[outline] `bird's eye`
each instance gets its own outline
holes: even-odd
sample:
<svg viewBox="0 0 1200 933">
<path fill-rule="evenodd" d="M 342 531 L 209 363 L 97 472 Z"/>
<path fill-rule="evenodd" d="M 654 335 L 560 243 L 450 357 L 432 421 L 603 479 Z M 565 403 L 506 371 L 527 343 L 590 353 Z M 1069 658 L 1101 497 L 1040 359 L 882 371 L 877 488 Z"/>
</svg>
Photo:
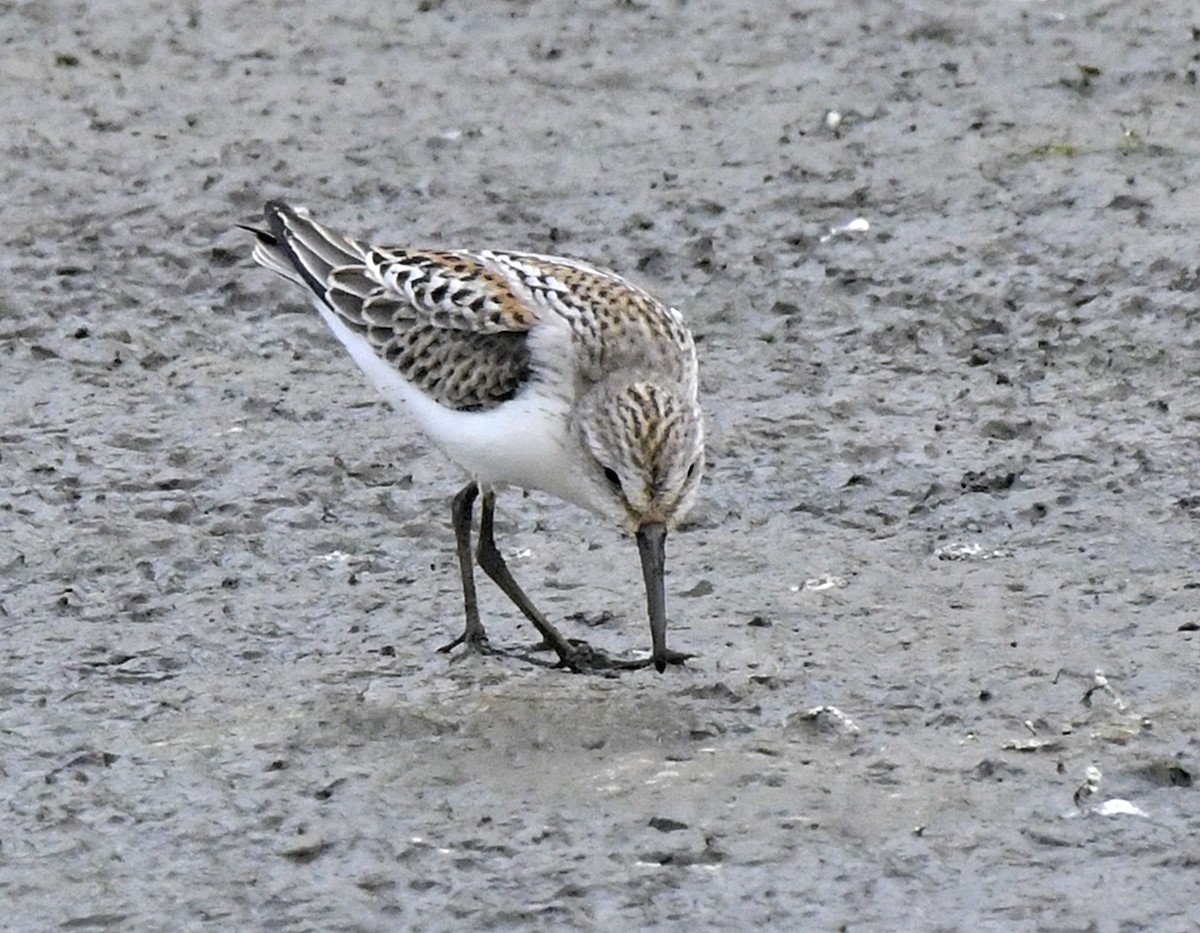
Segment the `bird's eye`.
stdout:
<svg viewBox="0 0 1200 933">
<path fill-rule="evenodd" d="M 696 474 L 699 466 L 699 461 L 697 460 L 692 463 L 688 468 L 686 475 L 686 480 L 691 481 Z"/>
<path fill-rule="evenodd" d="M 606 467 L 603 471 L 605 478 L 613 489 L 619 493 L 622 489 L 620 477 L 614 469 Z"/>
</svg>

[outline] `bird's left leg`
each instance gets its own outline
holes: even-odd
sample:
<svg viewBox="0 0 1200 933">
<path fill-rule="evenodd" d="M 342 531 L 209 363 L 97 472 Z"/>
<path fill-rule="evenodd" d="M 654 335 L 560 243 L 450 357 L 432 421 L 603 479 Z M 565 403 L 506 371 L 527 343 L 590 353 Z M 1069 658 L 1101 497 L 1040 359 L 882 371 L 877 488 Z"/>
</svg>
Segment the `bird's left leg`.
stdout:
<svg viewBox="0 0 1200 933">
<path fill-rule="evenodd" d="M 464 597 L 465 625 L 463 633 L 451 642 L 438 650 L 442 653 L 447 653 L 461 644 L 466 646 L 468 650 L 488 650 L 488 639 L 479 615 L 472 557 L 471 534 L 474 504 L 479 492 L 478 484 L 472 481 L 456 494 L 452 503 L 452 523 L 456 539 L 456 549 L 460 570 Z"/>
</svg>

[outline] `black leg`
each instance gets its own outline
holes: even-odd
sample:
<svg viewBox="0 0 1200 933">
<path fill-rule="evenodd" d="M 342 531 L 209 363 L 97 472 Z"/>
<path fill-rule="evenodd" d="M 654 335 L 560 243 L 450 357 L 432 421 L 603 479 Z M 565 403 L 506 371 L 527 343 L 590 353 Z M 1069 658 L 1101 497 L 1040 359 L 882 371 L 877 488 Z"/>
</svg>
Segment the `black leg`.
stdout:
<svg viewBox="0 0 1200 933">
<path fill-rule="evenodd" d="M 561 664 L 576 671 L 580 670 L 580 662 L 586 660 L 581 654 L 590 654 L 586 646 L 578 646 L 568 642 L 554 626 L 536 608 L 512 576 L 494 541 L 493 523 L 495 500 L 494 492 L 487 490 L 483 493 L 479 531 L 478 558 L 480 566 L 495 583 L 514 603 L 537 629 L 547 644 L 558 655 Z"/>
<path fill-rule="evenodd" d="M 537 609 L 512 576 L 494 540 L 495 493 L 485 488 L 482 498 L 477 555 L 478 564 L 538 630 L 545 642 L 558 656 L 558 664 L 575 672 L 607 673 L 644 667 L 653 662 L 651 658 L 635 661 L 613 659 L 585 642 L 566 639 Z M 462 581 L 466 622 L 463 634 L 439 650 L 446 653 L 463 644 L 468 650 L 493 653 L 479 615 L 472 558 L 471 537 L 474 504 L 480 493 L 479 485 L 472 481 L 455 495 L 452 504 L 452 521 L 456 539 L 456 549 Z M 663 660 L 670 664 L 678 664 L 692 656 L 667 649 Z M 524 656 L 532 662 L 534 657 Z"/>
<path fill-rule="evenodd" d="M 474 504 L 479 492 L 477 483 L 472 481 L 456 494 L 452 502 L 452 523 L 456 539 L 456 550 L 461 574 L 466 621 L 463 633 L 438 651 L 446 653 L 461 644 L 471 649 L 482 649 L 487 647 L 488 641 L 478 610 L 471 545 L 471 532 Z M 485 503 L 488 497 L 492 493 L 485 493 Z"/>
</svg>

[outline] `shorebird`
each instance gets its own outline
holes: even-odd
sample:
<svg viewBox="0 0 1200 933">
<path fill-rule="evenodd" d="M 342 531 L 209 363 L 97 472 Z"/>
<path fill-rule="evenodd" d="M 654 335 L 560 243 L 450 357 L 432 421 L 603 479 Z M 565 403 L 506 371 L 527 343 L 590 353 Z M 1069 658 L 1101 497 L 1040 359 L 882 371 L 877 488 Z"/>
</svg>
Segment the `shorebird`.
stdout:
<svg viewBox="0 0 1200 933">
<path fill-rule="evenodd" d="M 273 200 L 265 205 L 266 230 L 247 227 L 257 238 L 252 258 L 264 267 L 306 288 L 317 310 L 363 372 L 395 408 L 408 409 L 432 442 L 468 475 L 469 481 L 453 498 L 451 513 L 464 598 L 464 632 L 443 648 L 492 651 L 477 606 L 471 539 L 475 502 L 482 498 L 476 559 L 485 572 L 533 624 L 563 667 L 576 671 L 642 667 L 652 662 L 659 672 L 691 656 L 667 648 L 664 577 L 666 536 L 693 504 L 705 463 L 695 343 L 680 313 L 614 273 L 572 259 L 518 252 L 373 247 L 317 224 L 306 209 Z M 543 491 L 611 520 L 636 538 L 645 584 L 652 648 L 648 658 L 621 661 L 559 633 L 514 580 L 493 538 L 496 489 L 508 486 Z"/>
</svg>

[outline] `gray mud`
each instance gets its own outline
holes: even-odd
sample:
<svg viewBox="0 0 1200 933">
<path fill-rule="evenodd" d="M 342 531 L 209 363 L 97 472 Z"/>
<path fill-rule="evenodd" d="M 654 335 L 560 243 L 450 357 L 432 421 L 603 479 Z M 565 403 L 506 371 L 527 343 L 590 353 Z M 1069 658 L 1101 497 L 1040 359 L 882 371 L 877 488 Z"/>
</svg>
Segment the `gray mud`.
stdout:
<svg viewBox="0 0 1200 933">
<path fill-rule="evenodd" d="M 0 899 L 5 929 L 273 930 L 774 928 L 816 930 L 1194 930 L 1200 922 L 1197 665 L 1200 210 L 1200 18 L 1189 0 L 1116 2 L 508 3 L 172 3 L 0 4 L 3 141 L 0 482 Z M 299 199 L 336 225 L 396 243 L 512 247 L 577 255 L 622 271 L 685 310 L 700 340 L 711 462 L 702 505 L 669 544 L 671 643 L 700 655 L 687 669 L 586 678 L 503 657 L 450 662 L 435 651 L 462 623 L 447 505 L 460 480 L 399 414 L 384 408 L 296 291 L 251 265 L 243 233 L 267 197 Z M 622 653 L 648 646 L 635 546 L 602 523 L 552 499 L 502 495 L 501 544 L 534 597 L 571 634 Z M 494 641 L 526 647 L 534 634 L 490 585 L 482 594 Z"/>
</svg>

